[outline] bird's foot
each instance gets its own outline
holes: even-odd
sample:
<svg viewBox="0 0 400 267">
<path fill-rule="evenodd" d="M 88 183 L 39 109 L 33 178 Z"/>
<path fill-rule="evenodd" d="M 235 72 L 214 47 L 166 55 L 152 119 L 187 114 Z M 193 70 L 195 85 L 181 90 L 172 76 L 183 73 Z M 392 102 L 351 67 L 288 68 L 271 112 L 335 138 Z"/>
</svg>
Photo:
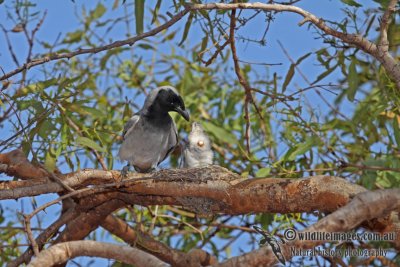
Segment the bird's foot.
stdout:
<svg viewBox="0 0 400 267">
<path fill-rule="evenodd" d="M 122 179 L 126 178 L 129 172 L 130 165 L 129 164 L 125 166 L 124 166 L 122 170 L 121 171 L 121 175 Z"/>
</svg>

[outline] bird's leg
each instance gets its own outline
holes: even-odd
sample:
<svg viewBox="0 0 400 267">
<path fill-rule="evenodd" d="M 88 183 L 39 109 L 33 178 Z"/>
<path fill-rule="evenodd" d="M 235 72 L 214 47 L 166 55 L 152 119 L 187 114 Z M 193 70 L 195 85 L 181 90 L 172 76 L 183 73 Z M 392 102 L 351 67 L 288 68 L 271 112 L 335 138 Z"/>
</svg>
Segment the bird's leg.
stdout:
<svg viewBox="0 0 400 267">
<path fill-rule="evenodd" d="M 125 165 L 121 171 L 121 174 L 122 178 L 126 178 L 130 168 L 130 164 L 129 162 L 126 166 Z"/>
</svg>

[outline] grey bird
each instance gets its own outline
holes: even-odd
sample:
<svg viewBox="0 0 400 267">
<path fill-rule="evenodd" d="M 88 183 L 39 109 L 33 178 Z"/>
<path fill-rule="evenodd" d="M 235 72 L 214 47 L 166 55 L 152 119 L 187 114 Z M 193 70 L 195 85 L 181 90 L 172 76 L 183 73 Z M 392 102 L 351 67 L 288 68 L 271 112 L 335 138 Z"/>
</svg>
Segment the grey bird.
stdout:
<svg viewBox="0 0 400 267">
<path fill-rule="evenodd" d="M 212 152 L 210 139 L 202 127 L 200 123 L 196 122 L 192 122 L 192 129 L 188 137 L 188 142 L 185 146 L 183 150 L 182 168 L 201 167 L 213 164 L 213 152 Z"/>
<path fill-rule="evenodd" d="M 178 144 L 178 140 L 177 129 L 175 124 L 168 112 L 174 111 L 180 114 L 185 120 L 189 121 L 189 114 L 185 108 L 184 101 L 175 88 L 171 86 L 162 86 L 150 92 L 146 99 L 142 109 L 133 116 L 126 124 L 124 128 L 123 135 L 124 140 L 119 150 L 119 159 L 128 161 L 128 165 L 123 168 L 122 175 L 126 176 L 130 165 L 134 167 L 137 172 L 145 173 L 154 170 L 174 149 Z"/>
</svg>

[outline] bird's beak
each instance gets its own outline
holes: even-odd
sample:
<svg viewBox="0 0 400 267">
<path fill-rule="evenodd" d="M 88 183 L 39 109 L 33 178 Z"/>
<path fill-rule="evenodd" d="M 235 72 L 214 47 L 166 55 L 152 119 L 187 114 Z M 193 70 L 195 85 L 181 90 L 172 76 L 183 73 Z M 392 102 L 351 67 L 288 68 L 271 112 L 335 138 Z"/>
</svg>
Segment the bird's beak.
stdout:
<svg viewBox="0 0 400 267">
<path fill-rule="evenodd" d="M 177 112 L 187 121 L 191 120 L 190 119 L 190 116 L 188 112 L 187 111 L 182 109 L 181 107 L 177 107 L 176 109 L 176 113 Z"/>
</svg>

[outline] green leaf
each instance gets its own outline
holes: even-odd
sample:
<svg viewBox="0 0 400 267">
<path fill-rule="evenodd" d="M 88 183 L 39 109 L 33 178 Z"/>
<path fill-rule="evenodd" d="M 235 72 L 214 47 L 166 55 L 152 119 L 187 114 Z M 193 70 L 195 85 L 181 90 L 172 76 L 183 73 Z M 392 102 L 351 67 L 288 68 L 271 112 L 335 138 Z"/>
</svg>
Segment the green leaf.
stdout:
<svg viewBox="0 0 400 267">
<path fill-rule="evenodd" d="M 356 92 L 358 88 L 359 83 L 359 79 L 358 74 L 356 69 L 357 59 L 354 57 L 349 67 L 348 74 L 348 81 L 349 87 L 347 91 L 347 97 L 349 101 L 354 101 L 354 99 Z"/>
<path fill-rule="evenodd" d="M 230 144 L 235 144 L 237 143 L 237 139 L 235 135 L 228 131 L 224 128 L 217 126 L 212 123 L 208 122 L 203 122 L 202 124 L 205 130 L 216 137 L 217 139 Z"/>
<path fill-rule="evenodd" d="M 121 53 L 121 52 L 126 49 L 119 48 L 115 48 L 115 49 L 108 50 L 105 56 L 101 58 L 100 63 L 101 70 L 104 70 L 106 66 L 106 64 L 111 56 Z"/>
<path fill-rule="evenodd" d="M 285 80 L 282 87 L 282 92 L 286 92 L 285 91 L 288 85 L 292 79 L 294 75 L 295 71 L 295 67 L 299 65 L 302 61 L 311 55 L 312 54 L 311 52 L 304 55 L 297 60 L 295 64 L 291 64 L 291 65 L 287 74 L 285 78 Z"/>
<path fill-rule="evenodd" d="M 268 227 L 272 222 L 273 224 L 274 218 L 273 214 L 269 213 L 262 213 L 258 220 L 256 222 L 261 224 L 264 229 L 268 229 Z"/>
<path fill-rule="evenodd" d="M 98 3 L 95 9 L 91 13 L 91 18 L 94 20 L 99 18 L 104 15 L 105 11 L 106 13 L 106 9 L 105 7 L 102 3 Z"/>
<path fill-rule="evenodd" d="M 342 0 L 340 1 L 347 5 L 357 7 L 361 7 L 362 5 L 353 0 Z"/>
<path fill-rule="evenodd" d="M 144 8 L 145 0 L 135 0 L 135 9 L 136 27 L 136 33 L 139 34 L 143 33 L 144 23 Z"/>
<path fill-rule="evenodd" d="M 45 119 L 47 120 L 43 120 L 40 124 L 40 127 L 38 132 L 39 136 L 40 136 L 45 139 L 46 138 L 48 138 L 51 132 L 57 129 L 49 119 Z"/>
<path fill-rule="evenodd" d="M 296 61 L 296 65 L 299 65 L 301 62 L 312 54 L 311 52 L 310 52 L 306 54 L 301 57 Z"/>
<path fill-rule="evenodd" d="M 46 153 L 44 165 L 47 171 L 53 172 L 55 170 L 56 166 L 56 158 L 54 154 L 49 151 Z"/>
<path fill-rule="evenodd" d="M 285 91 L 288 85 L 293 77 L 295 72 L 295 68 L 296 66 L 295 64 L 291 64 L 290 68 L 289 69 L 287 74 L 286 75 L 282 88 L 282 92 L 286 92 Z"/>
<path fill-rule="evenodd" d="M 187 21 L 185 25 L 184 32 L 181 40 L 179 44 L 177 45 L 181 46 L 184 42 L 186 39 L 190 29 L 193 19 L 194 15 L 193 14 L 195 13 L 190 13 L 190 14 Z"/>
<path fill-rule="evenodd" d="M 360 180 L 362 185 L 363 186 L 370 190 L 374 188 L 375 187 L 375 183 L 377 179 L 377 172 L 373 171 L 365 171 L 362 175 Z"/>
<path fill-rule="evenodd" d="M 206 49 L 208 41 L 208 35 L 207 32 L 204 38 L 203 38 L 201 43 L 200 52 L 202 52 Z"/>
<path fill-rule="evenodd" d="M 148 44 L 142 44 L 144 43 L 140 44 L 137 46 L 145 50 L 155 50 L 155 49 L 152 45 Z"/>
<path fill-rule="evenodd" d="M 270 174 L 271 168 L 262 168 L 258 170 L 255 175 L 257 178 L 261 178 L 265 177 Z"/>
<path fill-rule="evenodd" d="M 336 69 L 336 68 L 339 64 L 338 62 L 336 65 L 331 68 L 329 68 L 324 72 L 320 74 L 314 82 L 313 81 L 311 85 L 314 85 L 315 84 L 327 76 Z"/>
<path fill-rule="evenodd" d="M 383 9 L 387 9 L 388 5 L 390 1 L 391 0 L 372 0 L 378 4 L 380 4 Z"/>
<path fill-rule="evenodd" d="M 158 13 L 161 5 L 161 1 L 163 0 L 158 0 L 155 7 L 153 11 L 153 17 L 151 23 L 151 24 L 155 24 L 154 23 L 157 19 Z"/>
<path fill-rule="evenodd" d="M 302 155 L 308 151 L 314 146 L 318 144 L 319 139 L 315 136 L 310 136 L 312 137 L 308 137 L 305 142 L 298 144 L 289 150 L 284 157 L 285 160 L 289 161 L 293 161 L 298 155 Z"/>
<path fill-rule="evenodd" d="M 394 135 L 397 145 L 398 148 L 400 148 L 400 130 L 399 119 L 399 115 L 396 115 L 393 119 L 393 125 Z"/>
<path fill-rule="evenodd" d="M 105 148 L 102 147 L 94 141 L 86 137 L 84 137 L 78 136 L 76 139 L 76 143 L 82 146 L 84 146 L 88 147 L 97 151 L 104 152 L 106 152 Z"/>
<path fill-rule="evenodd" d="M 80 42 L 82 39 L 84 35 L 84 32 L 80 30 L 78 30 L 76 31 L 71 33 L 67 33 L 67 37 L 64 39 L 63 43 L 73 43 Z M 60 51 L 57 52 L 61 53 Z"/>
</svg>

